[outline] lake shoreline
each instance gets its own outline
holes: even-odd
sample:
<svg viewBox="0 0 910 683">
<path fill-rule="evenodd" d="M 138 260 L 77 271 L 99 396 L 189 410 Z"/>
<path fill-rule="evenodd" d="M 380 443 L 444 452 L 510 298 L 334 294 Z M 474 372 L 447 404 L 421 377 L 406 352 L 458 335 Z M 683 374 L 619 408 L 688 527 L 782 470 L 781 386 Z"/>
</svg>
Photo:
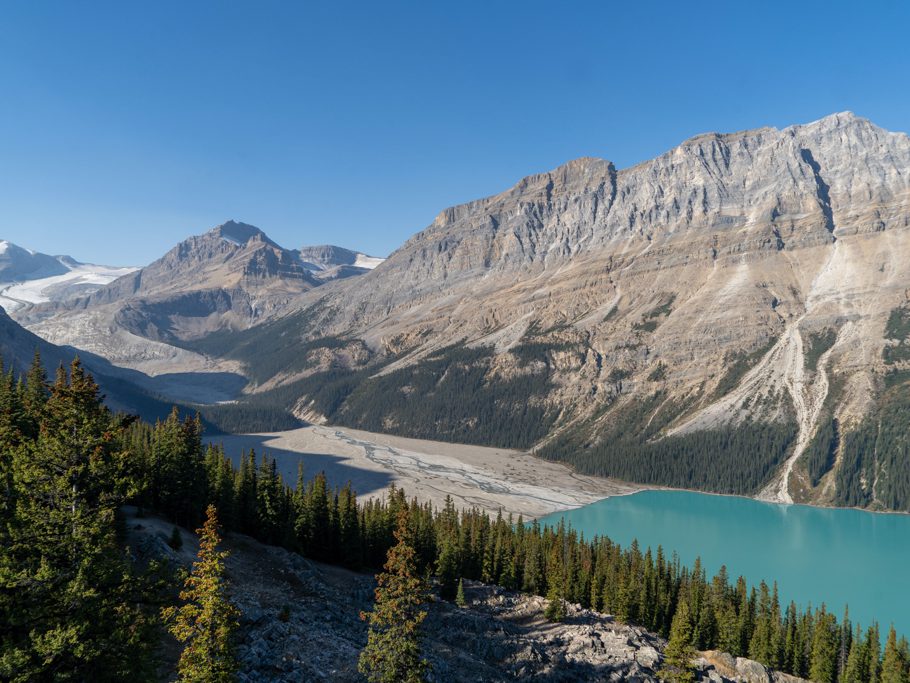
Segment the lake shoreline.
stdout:
<svg viewBox="0 0 910 683">
<path fill-rule="evenodd" d="M 207 442 L 225 445 L 226 453 L 236 461 L 240 451 L 254 448 L 258 455 L 268 452 L 278 460 L 294 459 L 294 468 L 281 471 L 286 482 L 292 485 L 296 482 L 296 462 L 303 462 L 309 477 L 324 468 L 333 486 L 342 486 L 349 478 L 359 497 L 370 498 L 385 494 L 391 484 L 404 488 L 407 495 L 441 507 L 447 494 L 464 507 L 477 507 L 496 515 L 501 508 L 504 514 L 522 515 L 526 521 L 576 509 L 611 497 L 626 496 L 647 491 L 676 491 L 723 497 L 740 498 L 777 506 L 796 506 L 821 509 L 852 510 L 877 514 L 907 516 L 909 512 L 805 503 L 786 503 L 761 499 L 756 495 L 735 494 L 639 483 L 580 473 L 568 464 L 542 458 L 528 451 L 411 438 L 328 425 L 308 425 L 294 430 L 256 434 L 220 435 L 208 438 Z"/>
<path fill-rule="evenodd" d="M 539 521 L 546 527 L 562 522 L 589 541 L 596 535 L 626 548 L 635 540 L 642 551 L 662 547 L 666 555 L 676 554 L 687 567 L 699 557 L 709 577 L 725 565 L 730 577 L 744 576 L 751 585 L 778 583 L 782 605 L 792 600 L 804 605 L 825 603 L 830 611 L 839 614 L 849 605 L 851 617 L 868 626 L 874 619 L 885 625 L 892 622 L 903 632 L 910 632 L 910 597 L 902 590 L 904 569 L 910 561 L 910 520 L 905 514 L 861 514 L 867 510 L 794 504 L 774 504 L 748 497 L 672 489 L 650 489 L 637 496 L 614 496 L 584 508 L 554 513 Z"/>
</svg>

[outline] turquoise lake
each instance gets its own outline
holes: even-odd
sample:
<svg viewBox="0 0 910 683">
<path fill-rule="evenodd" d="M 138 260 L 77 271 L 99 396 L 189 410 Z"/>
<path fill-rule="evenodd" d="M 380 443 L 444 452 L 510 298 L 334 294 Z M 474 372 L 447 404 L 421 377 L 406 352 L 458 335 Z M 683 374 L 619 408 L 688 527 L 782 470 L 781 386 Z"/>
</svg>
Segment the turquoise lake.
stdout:
<svg viewBox="0 0 910 683">
<path fill-rule="evenodd" d="M 906 582 L 910 575 L 910 515 L 880 514 L 851 510 L 764 503 L 745 498 L 719 496 L 680 491 L 649 491 L 609 498 L 581 508 L 544 517 L 540 523 L 554 525 L 562 518 L 587 538 L 602 534 L 627 547 L 636 537 L 642 548 L 662 546 L 668 556 L 675 550 L 683 563 L 690 566 L 699 555 L 710 577 L 725 563 L 732 580 L 742 574 L 751 585 L 777 580 L 782 604 L 794 599 L 800 606 L 826 604 L 840 619 L 845 605 L 849 605 L 851 620 L 867 625 L 876 619 L 885 630 L 892 622 L 899 633 L 910 635 L 910 591 Z"/>
</svg>

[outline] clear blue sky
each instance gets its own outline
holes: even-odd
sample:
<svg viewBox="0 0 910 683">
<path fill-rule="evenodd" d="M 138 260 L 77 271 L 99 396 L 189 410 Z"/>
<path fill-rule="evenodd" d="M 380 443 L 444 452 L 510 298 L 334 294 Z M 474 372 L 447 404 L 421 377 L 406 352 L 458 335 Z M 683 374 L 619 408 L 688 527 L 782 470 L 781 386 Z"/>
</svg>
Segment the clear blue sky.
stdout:
<svg viewBox="0 0 910 683">
<path fill-rule="evenodd" d="M 31 248 L 114 264 L 144 264 L 182 239 L 233 217 L 259 226 L 285 247 L 332 242 L 383 256 L 428 224 L 443 207 L 503 190 L 525 175 L 550 169 L 576 156 L 601 156 L 623 167 L 658 154 L 695 133 L 805 122 L 847 108 L 893 131 L 910 129 L 910 2 L 530 2 L 264 2 L 32 2 L 0 3 L 0 236 Z"/>
</svg>

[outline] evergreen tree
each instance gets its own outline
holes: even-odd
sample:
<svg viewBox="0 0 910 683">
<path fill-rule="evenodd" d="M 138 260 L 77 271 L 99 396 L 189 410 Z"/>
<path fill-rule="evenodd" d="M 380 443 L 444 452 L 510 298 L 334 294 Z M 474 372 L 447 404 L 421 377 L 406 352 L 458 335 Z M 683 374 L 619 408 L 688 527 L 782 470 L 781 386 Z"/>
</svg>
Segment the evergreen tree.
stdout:
<svg viewBox="0 0 910 683">
<path fill-rule="evenodd" d="M 455 604 L 459 607 L 465 607 L 467 603 L 465 597 L 463 579 L 459 578 L 457 590 L 455 598 Z"/>
<path fill-rule="evenodd" d="M 863 683 L 868 680 L 869 676 L 868 666 L 866 660 L 865 644 L 858 624 L 852 639 L 850 648 L 845 667 L 842 672 L 840 678 L 840 683 Z"/>
<path fill-rule="evenodd" d="M 175 523 L 186 525 L 198 523 L 207 491 L 204 456 L 202 445 L 202 425 L 199 417 L 180 420 L 179 410 L 175 406 L 167 419 L 156 424 L 152 444 L 152 460 L 155 474 L 153 485 L 154 502 L 159 511 L 169 515 Z"/>
<path fill-rule="evenodd" d="M 38 436 L 38 430 L 49 395 L 47 377 L 39 351 L 36 347 L 32 363 L 26 375 L 25 381 L 21 388 L 21 400 L 23 405 L 25 418 L 23 425 L 24 431 L 27 436 L 34 438 Z"/>
<path fill-rule="evenodd" d="M 143 586 L 126 561 L 115 531 L 115 512 L 129 492 L 128 454 L 119 448 L 116 436 L 122 427 L 102 404 L 97 386 L 76 358 L 68 375 L 61 367 L 49 397 L 41 400 L 40 411 L 32 403 L 33 416 L 39 419 L 36 438 L 24 442 L 14 451 L 10 483 L 14 497 L 0 554 L 0 679 L 17 681 L 48 680 L 68 681 L 142 679 L 147 676 L 149 625 L 136 594 Z M 40 382 L 39 391 L 27 383 L 22 394 L 34 398 L 45 392 L 43 371 L 34 366 L 28 382 Z"/>
<path fill-rule="evenodd" d="M 180 642 L 185 644 L 178 663 L 179 680 L 188 683 L 220 683 L 234 680 L 238 665 L 232 643 L 239 613 L 226 597 L 224 581 L 224 561 L 228 553 L 217 548 L 220 542 L 216 509 L 211 505 L 207 508 L 205 524 L 197 532 L 200 538 L 200 549 L 180 597 L 186 603 L 181 606 L 165 608 L 161 613 L 172 635 Z"/>
<path fill-rule="evenodd" d="M 767 584 L 763 580 L 760 584 L 758 608 L 754 629 L 749 648 L 749 657 L 766 665 L 770 666 L 772 661 L 772 621 L 771 598 Z"/>
<path fill-rule="evenodd" d="M 369 623 L 368 642 L 360 656 L 358 669 L 372 683 L 419 683 L 426 680 L 428 665 L 421 655 L 421 641 L 420 626 L 426 616 L 424 605 L 427 598 L 427 588 L 417 571 L 413 537 L 409 528 L 407 511 L 400 510 L 394 537 L 398 543 L 390 549 L 384 571 L 378 575 L 373 612 L 361 613 L 361 618 Z"/>
<path fill-rule="evenodd" d="M 877 622 L 867 629 L 865 646 L 864 651 L 865 660 L 864 665 L 864 670 L 866 674 L 866 680 L 870 683 L 880 683 L 881 671 L 881 644 L 879 628 Z"/>
<path fill-rule="evenodd" d="M 459 578 L 460 569 L 457 556 L 457 548 L 453 539 L 445 539 L 442 544 L 436 569 L 439 580 L 440 592 L 440 596 L 446 600 L 452 600 L 456 595 Z"/>
<path fill-rule="evenodd" d="M 908 671 L 907 644 L 905 639 L 899 644 L 895 630 L 892 624 L 889 632 L 884 651 L 881 668 L 880 683 L 908 683 Z"/>
<path fill-rule="evenodd" d="M 809 676 L 814 681 L 818 683 L 833 683 L 836 679 L 836 666 L 838 645 L 836 625 L 833 615 L 827 613 L 823 605 L 821 609 L 816 615 L 814 636 L 812 646 Z"/>
<path fill-rule="evenodd" d="M 692 661 L 695 657 L 696 653 L 692 643 L 692 629 L 690 611 L 687 602 L 683 600 L 679 604 L 673 619 L 668 643 L 665 651 L 663 666 L 659 674 L 662 679 L 676 683 L 687 683 L 694 680 L 694 673 L 692 667 Z"/>
<path fill-rule="evenodd" d="M 352 569 L 359 569 L 362 564 L 362 543 L 356 495 L 349 481 L 340 491 L 338 497 L 338 532 L 339 558 L 342 565 Z"/>
<path fill-rule="evenodd" d="M 565 592 L 565 565 L 564 561 L 565 549 L 565 539 L 563 523 L 561 521 L 558 534 L 554 541 L 547 567 L 547 604 L 543 615 L 550 621 L 559 622 L 565 619 L 566 615 Z"/>
<path fill-rule="evenodd" d="M 550 586 L 547 593 L 547 604 L 544 613 L 545 618 L 552 622 L 562 622 L 566 617 L 567 613 L 565 600 L 563 596 L 562 583 L 555 580 Z"/>
</svg>

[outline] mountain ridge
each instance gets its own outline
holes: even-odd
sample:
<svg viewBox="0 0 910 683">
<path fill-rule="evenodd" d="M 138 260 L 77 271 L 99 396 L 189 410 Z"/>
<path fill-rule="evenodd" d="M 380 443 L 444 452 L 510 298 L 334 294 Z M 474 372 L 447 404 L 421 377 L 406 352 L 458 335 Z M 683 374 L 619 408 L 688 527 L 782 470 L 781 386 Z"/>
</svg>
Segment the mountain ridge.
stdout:
<svg viewBox="0 0 910 683">
<path fill-rule="evenodd" d="M 653 159 L 619 171 L 610 161 L 587 156 L 524 178 L 498 194 L 445 209 L 379 266 L 355 279 L 340 279 L 295 293 L 276 316 L 260 318 L 240 332 L 224 326 L 182 338 L 187 349 L 218 363 L 233 363 L 251 379 L 248 398 L 262 415 L 284 413 L 372 430 L 521 448 L 569 462 L 585 472 L 656 484 L 756 495 L 775 500 L 837 504 L 853 498 L 868 506 L 910 506 L 910 492 L 902 489 L 899 443 L 868 454 L 855 441 L 878 420 L 894 420 L 886 407 L 904 398 L 903 382 L 910 379 L 910 328 L 900 323 L 910 303 L 910 137 L 888 132 L 851 113 L 838 113 L 808 124 L 695 136 Z M 246 407 L 243 402 L 216 410 L 227 424 Z"/>
<path fill-rule="evenodd" d="M 668 459 L 679 445 L 764 425 L 753 437 L 774 455 L 733 490 L 780 500 L 837 501 L 837 481 L 848 453 L 840 453 L 815 486 L 805 461 L 825 421 L 835 416 L 842 428 L 853 430 L 877 410 L 893 372 L 904 372 L 904 360 L 884 359 L 886 321 L 906 304 L 910 273 L 901 257 L 910 247 L 910 139 L 846 112 L 803 125 L 697 136 L 647 162 L 618 171 L 611 162 L 588 157 L 525 178 L 503 192 L 447 209 L 364 278 L 303 296 L 299 318 L 268 325 L 261 334 L 298 335 L 285 352 L 295 359 L 262 389 L 298 383 L 297 414 L 318 418 L 328 372 L 360 373 L 324 418 L 353 426 L 413 434 L 415 409 L 448 439 L 472 438 L 471 425 L 491 419 L 489 412 L 429 413 L 428 398 L 457 371 L 487 396 L 498 395 L 490 388 L 534 380 L 536 388 L 521 409 L 507 410 L 505 393 L 485 404 L 503 423 L 526 424 L 531 408 L 549 435 L 531 443 L 495 444 L 535 448 L 549 457 L 567 458 L 590 473 L 617 474 L 598 463 L 624 460 L 607 452 L 619 415 L 648 409 L 626 440 L 630 458 L 641 439 L 670 449 L 655 460 Z M 363 394 L 388 396 L 399 395 L 378 414 L 360 399 Z M 818 338 L 832 339 L 809 370 L 806 357 Z M 477 350 L 471 359 L 446 350 L 461 346 Z M 731 450 L 719 456 L 719 462 L 738 458 Z"/>
<path fill-rule="evenodd" d="M 220 330 L 242 330 L 251 325 L 281 315 L 303 293 L 335 279 L 356 276 L 368 271 L 356 262 L 364 254 L 330 247 L 354 256 L 352 264 L 322 264 L 318 267 L 303 261 L 299 251 L 282 248 L 257 227 L 231 219 L 199 235 L 189 236 L 149 265 L 131 272 L 84 296 L 28 306 L 14 312 L 17 320 L 51 341 L 71 345 L 106 357 L 116 364 L 156 374 L 167 371 L 170 364 L 181 370 L 233 372 L 233 367 L 211 362 L 184 348 L 186 342 Z"/>
</svg>

